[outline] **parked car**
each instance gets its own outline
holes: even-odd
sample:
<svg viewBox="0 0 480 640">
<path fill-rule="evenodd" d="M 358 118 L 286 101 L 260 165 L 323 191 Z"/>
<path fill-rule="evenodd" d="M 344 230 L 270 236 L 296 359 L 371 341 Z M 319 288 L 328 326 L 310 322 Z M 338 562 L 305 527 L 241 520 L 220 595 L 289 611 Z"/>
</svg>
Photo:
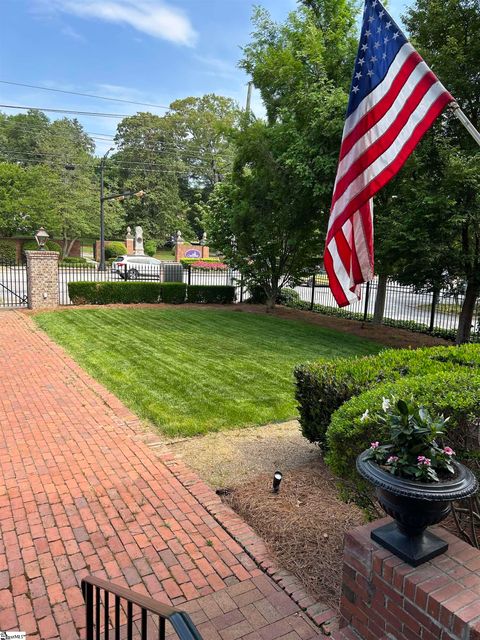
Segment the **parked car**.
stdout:
<svg viewBox="0 0 480 640">
<path fill-rule="evenodd" d="M 145 256 L 125 255 L 117 257 L 112 264 L 112 272 L 116 272 L 122 279 L 129 280 L 135 280 L 143 278 L 160 278 L 160 273 L 161 261 L 152 257 Z"/>
</svg>

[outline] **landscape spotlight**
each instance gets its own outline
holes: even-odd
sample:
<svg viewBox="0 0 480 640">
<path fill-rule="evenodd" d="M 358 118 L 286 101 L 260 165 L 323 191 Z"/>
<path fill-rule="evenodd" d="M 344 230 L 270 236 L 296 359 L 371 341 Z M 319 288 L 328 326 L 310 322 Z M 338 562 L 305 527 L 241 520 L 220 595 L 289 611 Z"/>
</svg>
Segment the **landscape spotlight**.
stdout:
<svg viewBox="0 0 480 640">
<path fill-rule="evenodd" d="M 45 252 L 45 245 L 49 237 L 49 235 L 43 227 L 39 227 L 41 228 L 36 232 L 35 237 L 36 240 L 40 250 Z"/>
<path fill-rule="evenodd" d="M 278 493 L 282 479 L 282 474 L 279 470 L 274 473 L 273 480 L 273 493 Z"/>
</svg>

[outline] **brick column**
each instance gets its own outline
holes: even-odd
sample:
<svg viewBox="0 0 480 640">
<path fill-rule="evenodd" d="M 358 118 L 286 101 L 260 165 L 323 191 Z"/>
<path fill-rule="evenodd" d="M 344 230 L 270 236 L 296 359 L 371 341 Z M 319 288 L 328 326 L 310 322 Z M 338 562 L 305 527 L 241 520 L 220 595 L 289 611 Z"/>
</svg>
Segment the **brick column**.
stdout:
<svg viewBox="0 0 480 640">
<path fill-rule="evenodd" d="M 27 289 L 28 293 L 28 307 L 31 309 L 40 309 L 57 307 L 59 303 L 58 269 L 59 253 L 50 251 L 26 251 L 28 283 Z"/>
<path fill-rule="evenodd" d="M 345 539 L 343 580 L 341 606 L 344 628 L 332 636 L 336 640 L 480 640 L 480 551 L 440 527 L 431 527 L 432 531 L 450 544 L 446 553 L 416 568 L 410 566 L 371 540 L 370 533 L 372 529 L 392 521 L 387 518 L 349 531 Z"/>
</svg>

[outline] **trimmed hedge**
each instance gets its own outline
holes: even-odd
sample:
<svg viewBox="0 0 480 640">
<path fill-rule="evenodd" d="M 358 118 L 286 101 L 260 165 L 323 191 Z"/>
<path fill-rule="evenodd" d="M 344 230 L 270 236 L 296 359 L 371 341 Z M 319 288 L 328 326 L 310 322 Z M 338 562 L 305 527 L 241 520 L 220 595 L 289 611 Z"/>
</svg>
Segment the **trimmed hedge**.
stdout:
<svg viewBox="0 0 480 640">
<path fill-rule="evenodd" d="M 161 302 L 173 304 L 180 304 L 185 302 L 187 285 L 180 283 L 169 283 L 128 281 L 126 282 L 72 282 L 68 283 L 69 296 L 72 302 L 77 305 L 88 304 L 98 305 L 113 304 L 129 304 L 148 303 L 153 304 Z"/>
<path fill-rule="evenodd" d="M 200 261 L 205 262 L 215 263 L 220 262 L 220 258 L 203 258 L 199 257 L 201 258 L 182 258 L 180 259 L 180 263 L 185 267 L 192 264 L 192 263 Z"/>
<path fill-rule="evenodd" d="M 303 435 L 312 442 L 325 446 L 327 430 L 334 412 L 352 397 L 357 396 L 375 385 L 411 377 L 415 377 L 444 372 L 480 369 L 480 345 L 467 344 L 460 347 L 438 347 L 413 350 L 386 350 L 377 355 L 354 359 L 344 358 L 333 360 L 322 360 L 297 366 L 294 371 L 296 382 L 296 398 L 299 403 L 300 419 Z"/>
<path fill-rule="evenodd" d="M 110 241 L 105 244 L 105 259 L 115 258 L 121 255 L 125 255 L 127 251 L 126 246 L 124 243 L 117 241 Z"/>
<path fill-rule="evenodd" d="M 460 461 L 478 460 L 480 452 L 478 437 L 478 417 L 480 413 L 480 374 L 473 370 L 443 371 L 424 376 L 412 377 L 379 385 L 344 403 L 333 415 L 327 434 L 328 453 L 325 459 L 334 472 L 343 479 L 359 481 L 355 466 L 356 456 L 370 446 L 371 441 L 382 441 L 385 435 L 371 418 L 361 419 L 366 410 L 374 413 L 381 410 L 382 398 L 392 396 L 407 398 L 413 396 L 416 402 L 424 406 L 433 413 L 439 413 L 450 417 L 444 442 L 455 450 Z"/>
<path fill-rule="evenodd" d="M 174 304 L 181 304 L 185 302 L 187 293 L 187 285 L 183 283 L 177 282 L 165 282 L 160 285 L 161 290 L 161 294 L 160 298 L 161 302 L 165 303 Z"/>
<path fill-rule="evenodd" d="M 235 300 L 236 296 L 235 287 L 231 286 L 221 286 L 199 285 L 190 285 L 187 289 L 187 302 L 192 303 L 203 303 L 210 304 L 214 303 L 219 304 L 232 304 Z"/>
</svg>

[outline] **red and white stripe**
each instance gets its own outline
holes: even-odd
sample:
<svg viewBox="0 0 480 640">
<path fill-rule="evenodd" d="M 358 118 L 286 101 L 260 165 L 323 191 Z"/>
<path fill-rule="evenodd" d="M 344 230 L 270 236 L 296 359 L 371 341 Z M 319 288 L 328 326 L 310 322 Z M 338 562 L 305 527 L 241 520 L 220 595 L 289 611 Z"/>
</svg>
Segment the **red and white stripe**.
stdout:
<svg viewBox="0 0 480 640">
<path fill-rule="evenodd" d="M 345 125 L 327 235 L 324 260 L 332 292 L 339 306 L 345 306 L 359 298 L 359 285 L 372 279 L 374 274 L 373 219 L 373 196 L 397 174 L 423 136 L 443 110 L 454 99 L 438 80 L 411 45 L 407 43 L 400 49 L 383 81 L 360 103 L 358 107 L 347 119 Z"/>
</svg>

